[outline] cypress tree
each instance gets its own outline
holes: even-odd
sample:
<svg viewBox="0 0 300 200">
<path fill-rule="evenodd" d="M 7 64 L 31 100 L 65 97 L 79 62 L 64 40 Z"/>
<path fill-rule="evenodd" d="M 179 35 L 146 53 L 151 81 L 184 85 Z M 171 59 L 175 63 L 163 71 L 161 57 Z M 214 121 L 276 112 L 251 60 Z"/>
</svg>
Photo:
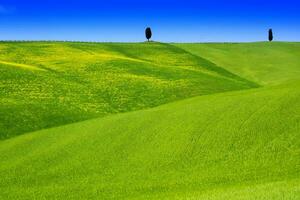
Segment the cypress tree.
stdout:
<svg viewBox="0 0 300 200">
<path fill-rule="evenodd" d="M 269 29 L 269 40 L 270 42 L 273 41 L 273 33 L 272 29 Z"/>
<path fill-rule="evenodd" d="M 152 36 L 152 32 L 150 27 L 148 27 L 147 29 L 146 27 L 145 34 L 148 41 L 149 43 L 149 41 Z"/>
</svg>

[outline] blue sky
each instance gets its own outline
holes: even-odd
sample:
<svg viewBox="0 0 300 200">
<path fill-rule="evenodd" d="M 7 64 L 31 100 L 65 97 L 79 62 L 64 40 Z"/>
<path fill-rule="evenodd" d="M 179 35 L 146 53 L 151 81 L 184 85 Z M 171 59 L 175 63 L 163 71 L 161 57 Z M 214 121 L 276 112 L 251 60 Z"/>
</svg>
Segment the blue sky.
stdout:
<svg viewBox="0 0 300 200">
<path fill-rule="evenodd" d="M 168 0 L 150 0 L 146 1 L 129 0 L 125 1 L 117 0 L 47 0 L 0 0 L 0 40 L 72 40 L 114 42 L 137 42 L 145 40 L 144 29 L 149 25 L 153 31 L 153 40 L 165 42 L 237 42 L 262 41 L 267 39 L 267 30 L 273 27 L 275 40 L 286 41 L 300 41 L 300 2 L 293 0 L 272 1 L 246 0 L 242 1 L 232 0 L 211 0 L 207 1 L 195 0 L 174 1 Z"/>
</svg>

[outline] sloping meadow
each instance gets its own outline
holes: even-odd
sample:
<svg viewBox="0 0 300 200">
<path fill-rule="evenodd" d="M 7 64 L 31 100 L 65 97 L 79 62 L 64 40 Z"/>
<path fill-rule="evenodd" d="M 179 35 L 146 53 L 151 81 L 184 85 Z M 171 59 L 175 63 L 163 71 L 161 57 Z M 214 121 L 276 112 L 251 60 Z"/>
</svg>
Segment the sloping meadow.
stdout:
<svg viewBox="0 0 300 200">
<path fill-rule="evenodd" d="M 149 199 L 268 200 L 293 200 L 300 199 L 300 78 L 299 58 L 296 50 L 300 50 L 300 45 L 296 43 L 205 44 L 163 44 L 157 43 L 123 44 L 69 43 L 0 43 L 0 50 L 0 77 L 0 135 L 0 199 Z"/>
<path fill-rule="evenodd" d="M 49 43 L 43 42 L 5 43 L 1 42 L 0 48 L 0 138 L 4 139 L 25 133 L 46 128 L 62 125 L 116 113 L 120 113 L 153 107 L 170 102 L 190 97 L 234 90 L 246 89 L 258 86 L 256 84 L 241 78 L 199 57 L 190 54 L 178 48 L 165 44 L 154 43 L 148 44 L 106 44 L 84 43 Z"/>
<path fill-rule="evenodd" d="M 166 105 L 151 109 L 116 115 L 27 134 L 0 142 L 0 192 L 2 199 L 166 199 L 285 199 L 299 199 L 299 170 L 300 96 L 299 81 L 282 86 L 203 96 Z"/>
</svg>

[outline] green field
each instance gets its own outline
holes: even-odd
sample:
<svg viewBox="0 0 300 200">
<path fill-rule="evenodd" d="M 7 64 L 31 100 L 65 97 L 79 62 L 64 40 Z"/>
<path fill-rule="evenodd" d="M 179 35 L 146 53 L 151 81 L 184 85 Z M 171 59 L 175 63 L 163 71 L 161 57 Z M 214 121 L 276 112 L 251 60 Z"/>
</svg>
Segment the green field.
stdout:
<svg viewBox="0 0 300 200">
<path fill-rule="evenodd" d="M 0 193 L 0 199 L 134 199 L 251 200 L 295 200 L 300 199 L 300 43 L 193 44 L 131 43 L 88 43 L 36 42 L 10 43 L 1 42 L 0 47 Z"/>
<path fill-rule="evenodd" d="M 166 103 L 190 97 L 228 91 L 245 89 L 257 86 L 257 84 L 237 76 L 207 60 L 176 47 L 166 44 L 104 44 L 82 43 L 0 43 L 0 112 L 4 113 L 0 117 L 0 139 L 10 138 L 14 136 L 33 131 L 88 119 L 102 117 L 111 114 L 138 110 L 157 106 Z"/>
</svg>

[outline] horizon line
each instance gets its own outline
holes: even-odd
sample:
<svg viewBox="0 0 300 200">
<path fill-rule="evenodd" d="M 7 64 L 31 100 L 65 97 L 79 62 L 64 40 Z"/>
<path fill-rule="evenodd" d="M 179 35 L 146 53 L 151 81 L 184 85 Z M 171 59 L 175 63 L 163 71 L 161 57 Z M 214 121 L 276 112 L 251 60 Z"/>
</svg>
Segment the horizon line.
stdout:
<svg viewBox="0 0 300 200">
<path fill-rule="evenodd" d="M 292 41 L 284 40 L 276 41 L 276 40 L 271 42 L 267 40 L 259 41 L 216 41 L 204 41 L 184 42 L 177 42 L 165 41 L 167 42 L 159 41 L 149 41 L 151 42 L 145 41 L 95 41 L 81 40 L 83 41 L 77 40 L 40 40 L 36 39 L 38 40 L 0 40 L 0 42 L 12 42 L 10 43 L 17 42 L 24 42 L 22 43 L 31 42 L 58 42 L 62 43 L 66 42 L 81 43 L 171 43 L 178 44 L 182 43 L 187 44 L 194 44 L 217 43 L 260 43 L 284 43 L 282 42 L 289 43 L 299 43 L 300 41 Z"/>
</svg>

